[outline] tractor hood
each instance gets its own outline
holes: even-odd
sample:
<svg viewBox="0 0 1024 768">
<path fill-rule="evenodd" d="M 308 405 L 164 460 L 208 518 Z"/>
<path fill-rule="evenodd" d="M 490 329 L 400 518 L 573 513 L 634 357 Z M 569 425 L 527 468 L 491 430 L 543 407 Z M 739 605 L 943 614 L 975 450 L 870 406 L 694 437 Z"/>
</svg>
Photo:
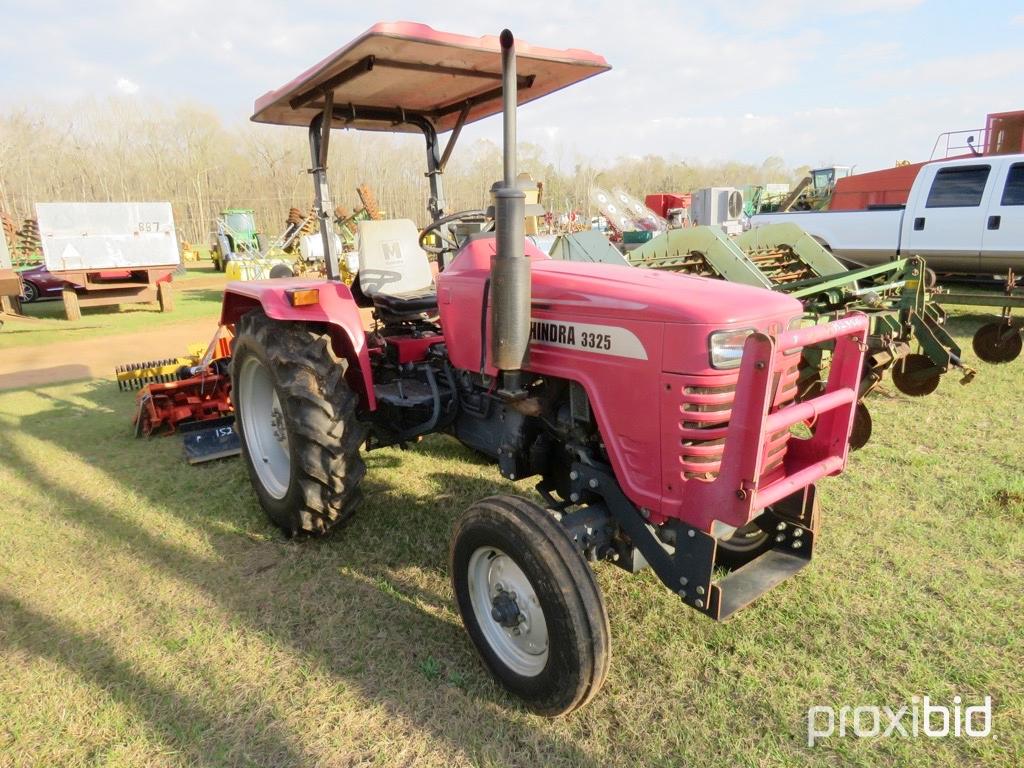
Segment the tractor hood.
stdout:
<svg viewBox="0 0 1024 768">
<path fill-rule="evenodd" d="M 553 260 L 528 241 L 525 250 L 532 263 L 532 304 L 534 309 L 563 310 L 576 316 L 603 319 L 616 318 L 721 328 L 746 326 L 761 327 L 761 321 L 795 317 L 802 313 L 802 305 L 796 299 L 767 290 L 713 279 L 689 276 L 665 271 L 607 264 Z M 471 277 L 484 281 L 490 277 L 490 263 L 495 251 L 494 237 L 477 237 L 468 243 L 442 274 L 439 282 L 443 284 L 446 278 Z"/>
<path fill-rule="evenodd" d="M 713 279 L 685 275 L 664 271 L 606 264 L 563 262 L 543 258 L 533 259 L 533 307 L 545 304 L 573 309 L 574 314 L 599 318 L 643 316 L 643 320 L 681 324 L 714 325 L 720 327 L 749 324 L 754 325 L 765 318 L 792 317 L 802 313 L 802 305 L 796 299 L 766 290 Z"/>
</svg>

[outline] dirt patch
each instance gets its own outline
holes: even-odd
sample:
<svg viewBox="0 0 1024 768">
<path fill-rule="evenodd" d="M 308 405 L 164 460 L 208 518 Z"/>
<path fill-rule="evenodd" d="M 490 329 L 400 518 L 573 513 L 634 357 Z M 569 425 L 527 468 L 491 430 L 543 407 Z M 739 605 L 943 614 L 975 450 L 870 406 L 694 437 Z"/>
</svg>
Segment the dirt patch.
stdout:
<svg viewBox="0 0 1024 768">
<path fill-rule="evenodd" d="M 1001 489 L 995 493 L 994 497 L 997 504 L 1003 509 L 1018 508 L 1024 509 L 1024 492 L 1014 491 L 1005 489 Z"/>
<path fill-rule="evenodd" d="M 114 378 L 114 367 L 126 363 L 186 355 L 189 344 L 210 341 L 216 329 L 216 319 L 201 319 L 140 332 L 99 337 L 78 341 L 61 342 L 37 347 L 17 347 L 5 350 L 0 357 L 0 390 L 39 386 L 86 378 Z"/>
<path fill-rule="evenodd" d="M 209 318 L 168 325 L 150 330 L 35 346 L 17 347 L 4 350 L 0 354 L 0 390 L 40 386 L 90 378 L 105 378 L 113 380 L 116 366 L 124 364 L 186 355 L 189 344 L 209 342 L 216 329 L 216 319 Z M 370 329 L 373 324 L 371 310 L 361 308 L 360 315 L 365 329 Z M 189 281 L 188 290 L 200 288 L 196 283 L 217 278 L 204 278 Z"/>
</svg>

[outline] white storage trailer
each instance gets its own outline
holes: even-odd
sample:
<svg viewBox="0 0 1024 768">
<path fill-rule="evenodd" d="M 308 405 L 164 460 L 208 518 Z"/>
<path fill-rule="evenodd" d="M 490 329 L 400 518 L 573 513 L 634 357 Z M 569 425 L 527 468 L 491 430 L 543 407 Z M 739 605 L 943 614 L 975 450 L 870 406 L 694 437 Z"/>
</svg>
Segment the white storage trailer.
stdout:
<svg viewBox="0 0 1024 768">
<path fill-rule="evenodd" d="M 80 318 L 80 307 L 158 301 L 163 312 L 174 308 L 170 283 L 171 275 L 181 262 L 171 206 L 165 202 L 151 203 L 38 203 L 36 210 L 45 265 L 50 272 L 65 279 L 65 287 L 62 293 L 68 320 Z"/>
</svg>

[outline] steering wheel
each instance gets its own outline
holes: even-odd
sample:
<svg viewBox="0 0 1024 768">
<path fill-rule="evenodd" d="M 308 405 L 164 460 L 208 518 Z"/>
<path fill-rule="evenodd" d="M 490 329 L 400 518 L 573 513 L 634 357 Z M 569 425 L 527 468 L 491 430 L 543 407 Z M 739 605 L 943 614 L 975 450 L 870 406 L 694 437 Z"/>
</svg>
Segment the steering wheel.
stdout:
<svg viewBox="0 0 1024 768">
<path fill-rule="evenodd" d="M 424 251 L 435 254 L 441 254 L 448 251 L 454 251 L 459 248 L 459 244 L 454 238 L 446 225 L 457 221 L 465 223 L 482 223 L 488 221 L 485 211 L 478 209 L 473 209 L 454 213 L 436 220 L 420 231 L 419 236 L 419 245 Z M 442 244 L 440 246 L 429 244 L 425 240 L 435 233 Z"/>
</svg>

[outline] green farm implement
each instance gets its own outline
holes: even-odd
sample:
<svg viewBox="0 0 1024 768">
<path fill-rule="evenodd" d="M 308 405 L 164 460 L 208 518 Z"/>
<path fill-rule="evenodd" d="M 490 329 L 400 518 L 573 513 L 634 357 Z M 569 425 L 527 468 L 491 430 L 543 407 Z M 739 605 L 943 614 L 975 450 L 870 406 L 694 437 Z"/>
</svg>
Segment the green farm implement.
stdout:
<svg viewBox="0 0 1024 768">
<path fill-rule="evenodd" d="M 963 373 L 962 384 L 971 380 L 975 372 L 962 364 L 960 349 L 944 328 L 946 315 L 934 300 L 922 258 L 907 258 L 868 268 L 849 270 L 803 230 L 793 224 L 784 223 L 751 229 L 733 240 L 713 226 L 671 230 L 626 254 L 630 264 L 637 267 L 674 271 L 746 284 L 788 294 L 804 303 L 806 322 L 823 322 L 855 309 L 870 316 L 871 325 L 851 446 L 862 447 L 870 437 L 871 417 L 862 400 L 877 385 L 888 368 L 897 389 L 910 396 L 923 396 L 935 391 L 942 375 L 955 367 Z M 800 369 L 799 390 L 804 397 L 819 393 L 830 352 L 828 344 L 804 348 Z"/>
<path fill-rule="evenodd" d="M 972 338 L 972 346 L 976 355 L 985 362 L 996 364 L 1011 362 L 1019 356 L 1024 346 L 1024 318 L 1011 316 L 1014 309 L 1024 310 L 1024 286 L 1019 286 L 1017 277 L 1009 270 L 1002 295 L 941 291 L 933 298 L 936 302 L 945 305 L 984 307 L 1001 310 L 999 319 L 981 326 Z"/>
</svg>

